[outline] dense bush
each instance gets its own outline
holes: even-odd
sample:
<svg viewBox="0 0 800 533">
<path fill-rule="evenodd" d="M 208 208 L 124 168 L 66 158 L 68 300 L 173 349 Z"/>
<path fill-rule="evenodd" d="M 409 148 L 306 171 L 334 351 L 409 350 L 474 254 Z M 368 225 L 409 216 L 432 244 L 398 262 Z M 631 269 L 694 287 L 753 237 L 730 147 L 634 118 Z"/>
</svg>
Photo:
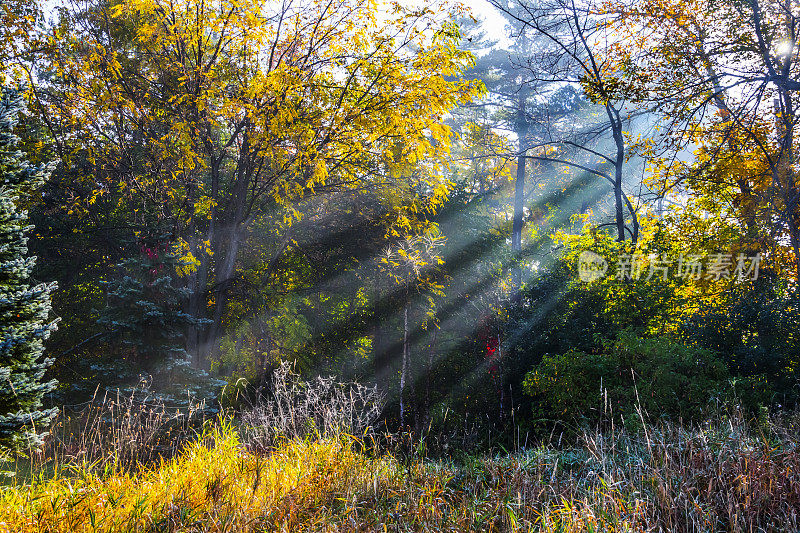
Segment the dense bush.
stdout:
<svg viewBox="0 0 800 533">
<path fill-rule="evenodd" d="M 704 347 L 720 355 L 733 375 L 738 377 L 737 395 L 747 407 L 769 406 L 791 406 L 797 402 L 798 365 L 800 354 L 800 294 L 790 281 L 778 278 L 772 271 L 764 270 L 755 283 L 730 290 L 723 298 L 704 304 L 681 326 L 680 333 L 685 342 Z"/>
<path fill-rule="evenodd" d="M 629 332 L 622 332 L 616 341 L 606 343 L 603 349 L 594 353 L 575 350 L 556 355 L 547 355 L 526 377 L 524 384 L 525 391 L 536 399 L 535 405 L 541 415 L 563 421 L 582 420 L 596 421 L 605 416 L 620 416 L 629 420 L 637 418 L 637 409 L 654 417 L 668 417 L 673 419 L 696 420 L 715 398 L 723 393 L 728 383 L 729 374 L 723 361 L 708 350 L 684 345 L 665 337 L 642 339 Z"/>
</svg>

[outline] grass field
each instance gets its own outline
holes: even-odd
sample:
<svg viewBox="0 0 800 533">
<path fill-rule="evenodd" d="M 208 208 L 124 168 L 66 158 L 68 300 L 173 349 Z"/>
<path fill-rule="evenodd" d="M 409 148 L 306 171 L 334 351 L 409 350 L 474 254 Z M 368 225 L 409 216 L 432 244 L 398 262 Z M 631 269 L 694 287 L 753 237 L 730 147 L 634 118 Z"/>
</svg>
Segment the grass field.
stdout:
<svg viewBox="0 0 800 533">
<path fill-rule="evenodd" d="M 286 440 L 272 450 L 258 452 L 243 444 L 232 421 L 213 423 L 174 457 L 136 465 L 100 461 L 63 464 L 60 468 L 25 479 L 23 475 L 2 491 L 0 502 L 0 530 L 27 532 L 135 531 L 511 531 L 797 531 L 800 511 L 800 463 L 794 423 L 784 420 L 752 431 L 734 417 L 689 430 L 663 424 L 634 435 L 622 431 L 586 432 L 573 446 L 546 445 L 499 455 L 463 456 L 457 460 L 428 458 L 386 451 L 365 453 L 363 443 L 346 435 L 333 439 Z"/>
</svg>

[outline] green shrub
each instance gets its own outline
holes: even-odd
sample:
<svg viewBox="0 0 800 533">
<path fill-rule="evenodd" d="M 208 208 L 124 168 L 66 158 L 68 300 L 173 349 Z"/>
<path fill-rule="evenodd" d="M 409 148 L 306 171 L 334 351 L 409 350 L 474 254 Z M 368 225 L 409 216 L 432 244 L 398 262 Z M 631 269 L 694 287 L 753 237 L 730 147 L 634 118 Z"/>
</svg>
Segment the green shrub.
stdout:
<svg viewBox="0 0 800 533">
<path fill-rule="evenodd" d="M 595 354 L 574 350 L 558 355 L 548 355 L 525 377 L 524 390 L 536 399 L 542 416 L 562 421 L 586 420 L 597 421 L 608 416 L 621 416 L 628 421 L 637 418 L 636 412 L 639 405 L 651 417 L 667 417 L 673 419 L 696 420 L 713 399 L 722 393 L 728 382 L 728 372 L 723 362 L 710 351 L 681 344 L 666 337 L 641 339 L 629 332 L 623 332 L 616 341 L 605 344 L 604 349 Z"/>
</svg>

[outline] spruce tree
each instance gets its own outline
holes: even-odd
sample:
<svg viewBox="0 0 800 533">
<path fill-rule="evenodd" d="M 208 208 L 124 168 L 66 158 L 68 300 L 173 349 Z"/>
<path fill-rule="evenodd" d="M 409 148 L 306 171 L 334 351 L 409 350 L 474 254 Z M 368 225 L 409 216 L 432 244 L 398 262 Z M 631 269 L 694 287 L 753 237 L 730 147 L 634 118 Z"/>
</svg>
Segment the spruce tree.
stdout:
<svg viewBox="0 0 800 533">
<path fill-rule="evenodd" d="M 56 409 L 42 409 L 43 395 L 55 388 L 55 380 L 43 382 L 43 376 L 52 359 L 43 357 L 43 343 L 55 328 L 55 322 L 48 319 L 51 308 L 50 293 L 56 288 L 54 283 L 32 284 L 31 275 L 36 257 L 27 257 L 27 234 L 32 228 L 27 222 L 27 212 L 18 207 L 19 201 L 42 184 L 48 172 L 47 165 L 35 166 L 28 163 L 17 148 L 18 138 L 13 132 L 23 101 L 20 92 L 14 89 L 0 88 L 0 419 L 0 449 L 12 450 L 39 445 L 47 427 L 55 413 Z"/>
<path fill-rule="evenodd" d="M 171 244 L 167 238 L 142 239 L 139 243 L 139 254 L 116 265 L 122 276 L 105 283 L 108 297 L 108 306 L 102 311 L 98 322 L 108 329 L 110 338 L 118 339 L 124 345 L 133 349 L 129 362 L 138 370 L 152 371 L 155 365 L 167 361 L 174 363 L 188 363 L 188 355 L 183 347 L 183 336 L 188 326 L 199 326 L 207 322 L 196 318 L 183 311 L 189 290 L 175 285 L 177 271 L 185 266 L 171 250 Z"/>
<path fill-rule="evenodd" d="M 116 266 L 117 274 L 104 284 L 107 297 L 107 307 L 100 312 L 98 322 L 108 330 L 106 338 L 111 344 L 111 359 L 95 368 L 107 373 L 107 382 L 132 382 L 137 376 L 148 384 L 148 389 L 170 403 L 181 405 L 190 395 L 196 398 L 211 398 L 226 382 L 211 378 L 205 371 L 192 367 L 190 357 L 185 348 L 185 334 L 188 328 L 199 328 L 209 324 L 209 320 L 199 319 L 184 311 L 190 290 L 179 286 L 181 272 L 187 268 L 187 263 L 176 255 L 171 235 L 156 233 L 149 237 L 140 236 L 133 255 Z"/>
</svg>

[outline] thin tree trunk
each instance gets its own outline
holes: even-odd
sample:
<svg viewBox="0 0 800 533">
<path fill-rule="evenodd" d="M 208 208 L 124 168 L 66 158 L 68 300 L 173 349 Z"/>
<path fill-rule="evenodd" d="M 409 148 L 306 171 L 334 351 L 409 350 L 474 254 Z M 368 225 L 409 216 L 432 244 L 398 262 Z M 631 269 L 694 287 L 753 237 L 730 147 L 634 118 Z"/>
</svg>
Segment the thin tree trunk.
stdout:
<svg viewBox="0 0 800 533">
<path fill-rule="evenodd" d="M 497 334 L 497 347 L 498 357 L 497 361 L 498 383 L 500 391 L 499 399 L 500 403 L 499 415 L 501 420 L 503 419 L 505 407 L 504 386 L 504 372 L 501 341 L 500 333 Z"/>
<path fill-rule="evenodd" d="M 526 160 L 525 153 L 526 149 L 525 128 L 526 117 L 525 102 L 525 96 L 521 92 L 519 99 L 517 122 L 517 130 L 519 150 L 515 183 L 514 204 L 514 210 L 512 226 L 512 241 L 511 246 L 512 252 L 518 255 L 522 249 L 522 232 L 524 221 L 524 191 Z M 514 293 L 513 299 L 518 300 L 522 281 L 521 265 L 515 262 L 512 274 L 512 281 Z"/>
<path fill-rule="evenodd" d="M 800 280 L 800 213 L 798 212 L 800 196 L 800 189 L 797 184 L 796 173 L 794 169 L 794 137 L 795 113 L 791 94 L 784 90 L 783 95 L 784 106 L 780 113 L 781 153 L 777 164 L 780 174 L 779 178 L 782 182 L 784 210 L 786 214 L 786 222 L 791 244 L 795 257 L 796 280 Z"/>
<path fill-rule="evenodd" d="M 426 374 L 427 375 L 425 389 L 425 413 L 426 423 L 430 418 L 430 395 L 432 376 L 433 363 L 434 363 L 437 344 L 438 327 L 435 323 L 428 355 Z"/>
<path fill-rule="evenodd" d="M 405 403 L 404 396 L 408 370 L 409 362 L 408 325 L 408 305 L 407 302 L 404 311 L 404 324 L 402 350 L 402 366 L 400 380 L 400 418 L 401 426 L 405 425 Z"/>
<path fill-rule="evenodd" d="M 614 188 L 615 206 L 615 219 L 618 235 L 618 241 L 622 242 L 626 239 L 625 234 L 625 228 L 624 203 L 622 187 L 624 159 L 624 139 L 622 131 L 622 126 L 618 116 L 618 112 L 608 103 L 606 105 L 607 114 L 611 122 L 613 138 L 616 146 L 615 169 L 613 188 Z"/>
</svg>

